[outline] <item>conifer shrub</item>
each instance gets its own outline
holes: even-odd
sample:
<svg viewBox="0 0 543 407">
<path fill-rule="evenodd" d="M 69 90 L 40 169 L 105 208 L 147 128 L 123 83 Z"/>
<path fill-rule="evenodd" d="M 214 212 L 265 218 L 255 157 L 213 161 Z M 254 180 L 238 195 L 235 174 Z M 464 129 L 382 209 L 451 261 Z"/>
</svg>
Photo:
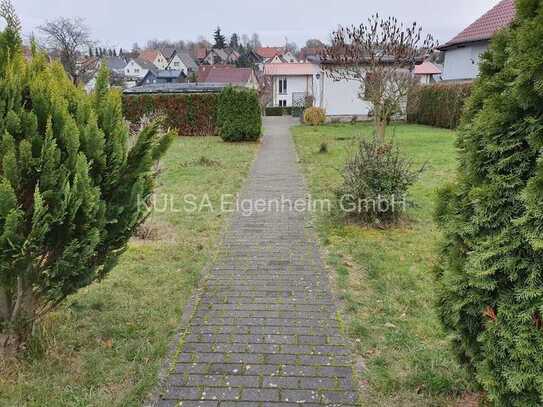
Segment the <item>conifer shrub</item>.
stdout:
<svg viewBox="0 0 543 407">
<path fill-rule="evenodd" d="M 326 115 L 324 109 L 317 107 L 310 107 L 304 110 L 303 118 L 304 122 L 312 126 L 318 126 L 324 124 L 326 119 Z"/>
<path fill-rule="evenodd" d="M 160 133 L 157 121 L 141 130 L 129 148 L 129 131 L 123 118 L 120 93 L 108 89 L 108 73 L 105 66 L 100 71 L 95 92 L 91 95 L 74 86 L 59 63 L 48 63 L 45 56 L 38 53 L 34 47 L 31 63 L 23 58 L 18 20 L 10 4 L 3 1 L 2 13 L 9 25 L 0 35 L 0 357 L 18 352 L 36 329 L 38 321 L 71 294 L 108 274 L 126 248 L 128 240 L 149 213 L 143 204 L 153 190 L 156 173 L 152 168 L 169 146 L 173 135 Z"/>
<path fill-rule="evenodd" d="M 445 84 L 437 83 L 429 85 L 419 85 L 412 89 L 408 97 L 407 112 L 407 122 L 451 129 L 456 129 L 460 122 L 465 103 L 471 92 L 472 84 Z"/>
<path fill-rule="evenodd" d="M 543 150 L 543 0 L 517 0 L 517 18 L 511 27 L 497 35 L 482 60 L 480 76 L 475 85 L 459 132 L 458 149 L 460 160 L 457 181 L 440 191 L 436 219 L 445 236 L 436 270 L 438 286 L 438 311 L 445 327 L 453 339 L 453 345 L 460 359 L 485 391 L 492 404 L 502 406 L 543 406 Z"/>
<path fill-rule="evenodd" d="M 215 136 L 218 134 L 217 119 L 218 94 L 192 94 L 188 95 L 182 94 L 168 94 L 164 95 L 125 95 L 123 99 L 123 110 L 126 118 L 135 124 L 141 116 L 152 114 L 159 114 L 163 116 L 165 126 L 177 130 L 179 136 Z"/>
<path fill-rule="evenodd" d="M 262 125 L 261 110 L 257 93 L 253 90 L 243 88 L 227 87 L 220 93 L 218 104 L 217 122 L 220 135 L 224 141 L 255 141 L 260 138 Z"/>
<path fill-rule="evenodd" d="M 417 170 L 413 168 L 412 163 L 403 157 L 393 141 L 383 143 L 378 137 L 374 137 L 368 140 L 362 139 L 359 143 L 351 158 L 346 163 L 342 173 L 343 181 L 336 193 L 340 210 L 349 218 L 366 225 L 375 226 L 390 226 L 397 222 L 404 214 L 406 208 L 410 201 L 407 195 L 409 189 L 418 178 L 423 168 Z"/>
</svg>

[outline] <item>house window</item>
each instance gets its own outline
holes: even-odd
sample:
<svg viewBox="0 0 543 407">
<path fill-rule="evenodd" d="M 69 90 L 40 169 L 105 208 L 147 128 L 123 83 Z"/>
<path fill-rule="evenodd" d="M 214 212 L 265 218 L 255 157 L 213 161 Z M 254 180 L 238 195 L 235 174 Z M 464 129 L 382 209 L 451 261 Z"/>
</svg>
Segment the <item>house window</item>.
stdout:
<svg viewBox="0 0 543 407">
<path fill-rule="evenodd" d="M 279 78 L 279 94 L 287 94 L 287 78 L 285 77 L 281 77 L 283 78 Z"/>
<path fill-rule="evenodd" d="M 287 107 L 287 101 L 285 100 L 279 100 L 279 107 Z"/>
</svg>

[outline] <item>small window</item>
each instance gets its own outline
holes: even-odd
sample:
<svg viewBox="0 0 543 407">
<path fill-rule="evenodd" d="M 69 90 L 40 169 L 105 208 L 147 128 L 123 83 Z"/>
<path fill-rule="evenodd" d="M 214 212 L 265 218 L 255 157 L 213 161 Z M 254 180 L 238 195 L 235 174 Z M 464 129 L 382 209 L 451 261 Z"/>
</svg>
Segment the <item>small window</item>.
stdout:
<svg viewBox="0 0 543 407">
<path fill-rule="evenodd" d="M 286 94 L 287 92 L 287 80 L 284 76 L 283 78 L 279 78 L 279 93 L 282 94 Z"/>
<path fill-rule="evenodd" d="M 286 100 L 279 100 L 279 107 L 286 107 L 286 104 L 287 106 Z"/>
</svg>

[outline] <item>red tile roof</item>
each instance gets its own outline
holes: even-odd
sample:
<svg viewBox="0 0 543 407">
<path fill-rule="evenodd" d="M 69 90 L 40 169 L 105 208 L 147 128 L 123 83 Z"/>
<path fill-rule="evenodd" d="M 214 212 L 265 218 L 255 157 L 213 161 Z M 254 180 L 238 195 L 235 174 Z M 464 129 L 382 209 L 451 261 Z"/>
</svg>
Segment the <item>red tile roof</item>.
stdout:
<svg viewBox="0 0 543 407">
<path fill-rule="evenodd" d="M 251 68 L 238 68 L 228 65 L 209 65 L 211 66 L 201 65 L 198 70 L 198 82 L 203 83 L 212 83 L 235 84 L 244 84 L 248 83 L 253 72 Z"/>
<path fill-rule="evenodd" d="M 264 71 L 265 75 L 272 76 L 281 75 L 302 76 L 313 75 L 318 72 L 318 66 L 310 63 L 272 63 L 264 65 Z"/>
<path fill-rule="evenodd" d="M 261 47 L 256 49 L 256 53 L 261 56 L 261 57 L 266 59 L 270 59 L 276 56 L 277 55 L 283 55 L 285 52 L 283 48 L 281 47 Z"/>
<path fill-rule="evenodd" d="M 445 49 L 451 46 L 471 42 L 491 39 L 497 31 L 510 25 L 516 15 L 515 0 L 502 0 L 494 7 L 465 29 L 451 40 L 438 48 Z"/>
<path fill-rule="evenodd" d="M 149 62 L 154 63 L 160 51 L 152 49 L 148 49 L 143 51 L 142 51 L 139 56 L 140 59 L 143 59 Z"/>
<path fill-rule="evenodd" d="M 414 73 L 416 75 L 432 75 L 436 74 L 438 75 L 442 73 L 440 69 L 430 61 L 424 61 L 423 63 L 415 66 Z"/>
<path fill-rule="evenodd" d="M 201 60 L 205 59 L 208 53 L 208 49 L 206 48 L 197 48 L 195 51 L 195 53 L 194 58 L 197 59 Z"/>
</svg>

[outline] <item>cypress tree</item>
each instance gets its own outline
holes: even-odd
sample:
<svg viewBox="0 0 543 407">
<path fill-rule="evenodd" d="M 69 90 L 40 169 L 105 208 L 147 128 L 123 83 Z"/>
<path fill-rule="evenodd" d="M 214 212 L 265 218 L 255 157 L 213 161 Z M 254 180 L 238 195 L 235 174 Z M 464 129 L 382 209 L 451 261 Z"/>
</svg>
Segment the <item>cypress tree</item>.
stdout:
<svg viewBox="0 0 543 407">
<path fill-rule="evenodd" d="M 155 122 L 143 129 L 134 142 L 129 143 L 129 131 L 123 118 L 120 92 L 108 89 L 108 68 L 103 64 L 98 76 L 95 93 L 87 96 L 83 89 L 74 86 L 59 63 L 48 63 L 46 57 L 33 48 L 33 59 L 28 63 L 23 56 L 18 21 L 10 4 L 4 1 L 2 10 L 9 9 L 7 27 L 0 35 L 0 356 L 16 352 L 29 336 L 42 316 L 62 302 L 65 297 L 109 273 L 127 246 L 128 240 L 147 215 L 145 200 L 153 190 L 156 174 L 153 166 L 166 150 L 173 135 L 161 133 L 159 124 Z"/>
<path fill-rule="evenodd" d="M 460 158 L 457 181 L 440 191 L 436 218 L 445 236 L 437 269 L 439 293 L 438 309 L 445 327 L 451 335 L 456 352 L 495 405 L 512 406 L 543 406 L 543 141 L 543 0 L 517 0 L 517 17 L 511 27 L 498 34 L 482 59 L 481 72 L 467 105 L 457 144 Z"/>
</svg>

